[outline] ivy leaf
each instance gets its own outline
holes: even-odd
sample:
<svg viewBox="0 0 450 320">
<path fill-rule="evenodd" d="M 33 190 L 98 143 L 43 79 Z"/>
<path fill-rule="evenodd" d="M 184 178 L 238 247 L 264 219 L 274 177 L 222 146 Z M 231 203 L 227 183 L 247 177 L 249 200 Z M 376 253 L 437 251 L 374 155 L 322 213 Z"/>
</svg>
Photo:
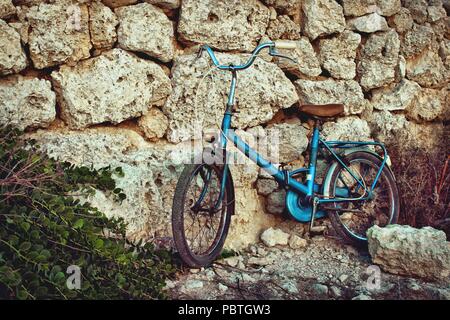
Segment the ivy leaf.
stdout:
<svg viewBox="0 0 450 320">
<path fill-rule="evenodd" d="M 78 219 L 75 223 L 73 227 L 76 229 L 81 229 L 83 227 L 84 223 L 84 219 Z"/>
<path fill-rule="evenodd" d="M 43 249 L 45 250 L 41 250 L 40 255 L 41 255 L 45 257 L 45 260 L 48 260 L 51 256 L 51 254 L 49 250 Z"/>
<path fill-rule="evenodd" d="M 104 245 L 104 241 L 101 239 L 97 239 L 94 244 L 94 247 L 97 249 L 101 249 Z"/>
<path fill-rule="evenodd" d="M 54 282 L 60 283 L 64 281 L 65 279 L 65 274 L 63 272 L 59 272 L 55 274 L 54 278 Z"/>
<path fill-rule="evenodd" d="M 24 252 L 28 251 L 31 247 L 32 246 L 30 242 L 24 242 L 20 245 L 19 249 L 20 251 L 24 251 Z"/>
<path fill-rule="evenodd" d="M 30 237 L 33 239 L 38 239 L 39 237 L 39 231 L 37 230 L 32 230 L 30 233 Z"/>
<path fill-rule="evenodd" d="M 17 293 L 17 298 L 20 300 L 26 300 L 28 298 L 28 294 L 26 290 L 19 290 Z"/>
</svg>

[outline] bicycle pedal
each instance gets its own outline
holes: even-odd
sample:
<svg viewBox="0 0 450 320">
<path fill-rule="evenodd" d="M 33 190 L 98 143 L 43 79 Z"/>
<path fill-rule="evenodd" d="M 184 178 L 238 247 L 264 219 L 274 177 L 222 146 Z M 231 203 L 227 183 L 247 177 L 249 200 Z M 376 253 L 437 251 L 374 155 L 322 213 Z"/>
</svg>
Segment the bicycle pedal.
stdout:
<svg viewBox="0 0 450 320">
<path fill-rule="evenodd" d="M 309 232 L 312 233 L 322 233 L 326 230 L 326 226 L 313 226 L 309 228 Z"/>
</svg>

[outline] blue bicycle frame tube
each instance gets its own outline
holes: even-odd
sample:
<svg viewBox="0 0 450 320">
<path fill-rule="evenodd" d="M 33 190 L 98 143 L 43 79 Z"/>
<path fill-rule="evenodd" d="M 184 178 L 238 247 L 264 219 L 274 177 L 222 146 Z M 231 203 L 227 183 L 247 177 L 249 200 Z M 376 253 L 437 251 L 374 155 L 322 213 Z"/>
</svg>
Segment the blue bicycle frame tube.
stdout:
<svg viewBox="0 0 450 320">
<path fill-rule="evenodd" d="M 311 146 L 310 161 L 309 168 L 307 176 L 307 183 L 308 191 L 307 195 L 309 196 L 313 196 L 314 190 L 314 183 L 316 172 L 317 155 L 319 146 L 319 130 L 318 126 L 315 126 L 313 131 L 313 135 L 311 141 Z"/>
<path fill-rule="evenodd" d="M 285 184 L 298 192 L 305 194 L 309 193 L 308 187 L 294 179 L 289 179 L 290 175 L 287 171 L 278 170 L 271 162 L 265 159 L 254 150 L 246 143 L 235 134 L 234 131 L 228 131 L 227 137 L 232 141 L 234 145 L 250 159 L 269 174 L 274 177 L 274 179 L 282 184 Z M 313 188 L 313 186 L 310 187 Z"/>
</svg>

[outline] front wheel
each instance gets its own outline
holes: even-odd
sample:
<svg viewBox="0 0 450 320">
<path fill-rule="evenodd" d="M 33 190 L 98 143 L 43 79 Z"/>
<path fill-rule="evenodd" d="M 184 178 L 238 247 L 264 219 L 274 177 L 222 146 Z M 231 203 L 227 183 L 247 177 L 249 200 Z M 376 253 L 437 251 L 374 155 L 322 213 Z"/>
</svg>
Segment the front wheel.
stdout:
<svg viewBox="0 0 450 320">
<path fill-rule="evenodd" d="M 399 192 L 393 176 L 390 170 L 385 166 L 382 171 L 375 187 L 369 200 L 364 200 L 348 202 L 337 202 L 332 205 L 340 210 L 331 210 L 329 213 L 330 220 L 337 233 L 348 242 L 358 245 L 367 245 L 367 240 L 366 231 L 375 224 L 381 227 L 391 224 L 397 223 L 400 209 Z M 372 185 L 383 162 L 376 156 L 366 152 L 355 152 L 345 157 L 344 161 L 357 178 L 361 178 L 365 186 L 369 189 Z M 346 190 L 350 197 L 354 199 L 367 196 L 364 190 L 343 166 L 338 164 L 332 173 L 328 188 L 325 193 L 332 198 L 342 190 Z"/>
<path fill-rule="evenodd" d="M 173 201 L 172 214 L 172 228 L 175 245 L 184 263 L 193 268 L 205 267 L 211 264 L 221 252 L 226 238 L 234 209 L 231 181 L 227 180 L 222 200 L 218 202 L 221 186 L 223 168 L 214 165 L 200 164 L 192 164 L 185 167 L 178 181 Z"/>
</svg>

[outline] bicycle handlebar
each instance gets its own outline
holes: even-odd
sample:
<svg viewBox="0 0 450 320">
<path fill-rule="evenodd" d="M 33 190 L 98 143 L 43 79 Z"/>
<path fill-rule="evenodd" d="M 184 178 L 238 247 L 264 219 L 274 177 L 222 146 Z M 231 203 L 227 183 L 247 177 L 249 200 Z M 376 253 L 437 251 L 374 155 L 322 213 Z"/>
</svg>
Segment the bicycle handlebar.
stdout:
<svg viewBox="0 0 450 320">
<path fill-rule="evenodd" d="M 291 41 L 279 40 L 278 40 L 274 42 L 274 44 L 275 48 L 280 49 L 289 49 L 291 50 L 296 48 L 297 46 L 296 42 Z"/>
<path fill-rule="evenodd" d="M 278 54 L 275 49 L 296 49 L 296 43 L 287 41 L 280 40 L 273 42 L 267 42 L 259 45 L 255 48 L 251 54 L 250 58 L 244 64 L 238 65 L 226 65 L 220 64 L 215 55 L 212 49 L 207 45 L 203 45 L 201 46 L 197 56 L 199 58 L 204 50 L 208 53 L 215 67 L 221 70 L 227 70 L 231 71 L 242 70 L 246 69 L 252 65 L 260 51 L 266 48 L 269 48 L 269 55 L 288 59 L 296 63 L 297 61 L 289 57 Z"/>
</svg>

